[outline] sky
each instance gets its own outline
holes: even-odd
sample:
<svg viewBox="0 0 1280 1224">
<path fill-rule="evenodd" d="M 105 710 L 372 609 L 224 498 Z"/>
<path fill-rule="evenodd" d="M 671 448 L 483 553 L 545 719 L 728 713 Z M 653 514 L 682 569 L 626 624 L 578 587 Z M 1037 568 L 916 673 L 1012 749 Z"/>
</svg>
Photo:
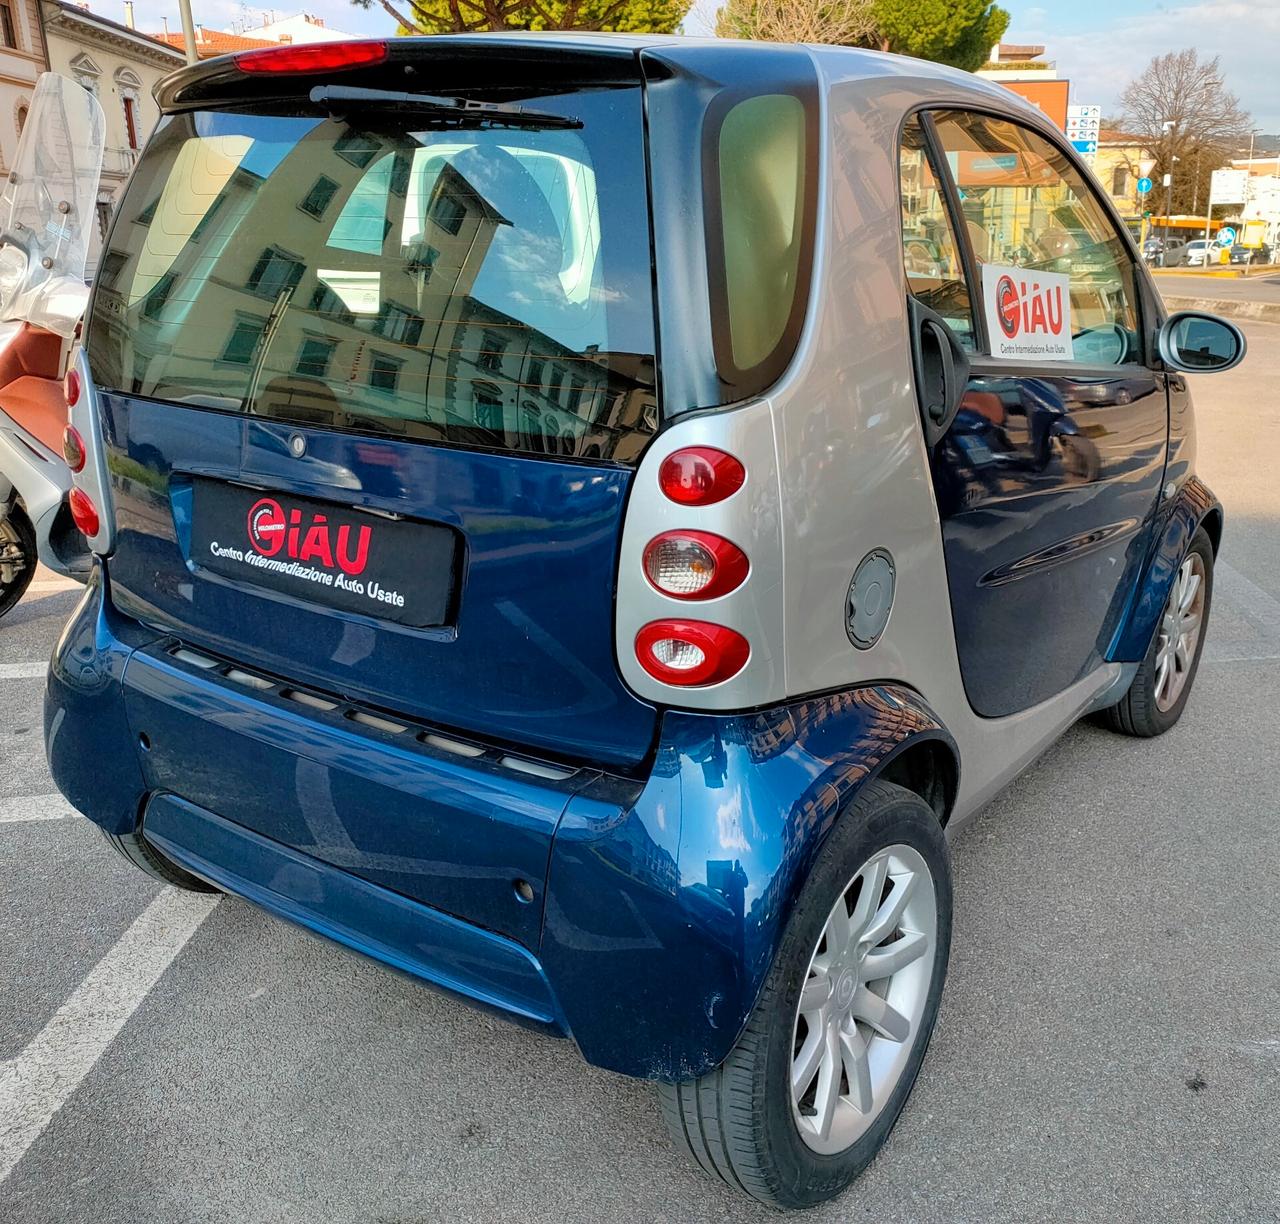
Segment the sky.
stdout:
<svg viewBox="0 0 1280 1224">
<path fill-rule="evenodd" d="M 1280 46 L 1280 3 L 1275 0 L 1188 0 L 1163 4 L 1140 0 L 1042 0 L 1038 3 L 999 0 L 1013 16 L 1005 41 L 1046 45 L 1046 58 L 1055 60 L 1060 75 L 1071 79 L 1072 102 L 1102 105 L 1105 114 L 1113 113 L 1122 89 L 1155 55 L 1193 45 L 1205 55 L 1220 55 L 1225 78 L 1261 132 L 1280 133 L 1280 86 L 1277 82 L 1277 50 Z M 391 32 L 394 22 L 376 3 L 370 11 L 356 8 L 347 0 L 306 0 L 306 10 L 324 18 L 328 26 L 358 34 L 372 35 Z M 266 12 L 282 18 L 300 10 L 302 5 L 267 10 L 235 0 L 191 0 L 196 21 L 221 30 L 261 23 Z M 167 15 L 171 31 L 180 30 L 176 0 L 134 0 L 138 29 L 156 31 Z M 689 33 L 710 33 L 719 0 L 697 0 L 685 27 Z M 116 20 L 123 20 L 123 0 L 90 0 L 91 9 Z"/>
</svg>

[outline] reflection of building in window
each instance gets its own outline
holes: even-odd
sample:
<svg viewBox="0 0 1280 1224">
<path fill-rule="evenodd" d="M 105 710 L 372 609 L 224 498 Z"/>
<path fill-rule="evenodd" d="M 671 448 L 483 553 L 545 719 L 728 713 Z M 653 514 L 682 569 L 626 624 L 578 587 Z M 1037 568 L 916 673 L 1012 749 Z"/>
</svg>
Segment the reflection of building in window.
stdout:
<svg viewBox="0 0 1280 1224">
<path fill-rule="evenodd" d="M 371 352 L 368 382 L 371 389 L 388 394 L 396 394 L 400 372 L 404 363 L 397 359 L 378 352 Z"/>
<path fill-rule="evenodd" d="M 318 314 L 326 316 L 337 322 L 349 325 L 354 324 L 355 316 L 333 289 L 322 282 L 318 282 L 310 298 L 309 309 Z"/>
<path fill-rule="evenodd" d="M 354 130 L 348 130 L 334 142 L 333 148 L 338 155 L 355 166 L 362 169 L 367 168 L 381 149 L 381 144 L 369 134 Z"/>
<path fill-rule="evenodd" d="M 372 329 L 374 333 L 394 342 L 412 347 L 418 345 L 425 323 L 421 316 L 396 303 L 388 301 L 383 303 L 378 316 L 374 319 Z"/>
<path fill-rule="evenodd" d="M 265 248 L 254 265 L 246 282 L 246 288 L 262 297 L 275 298 L 285 289 L 296 287 L 306 269 L 302 262 L 276 247 Z"/>
<path fill-rule="evenodd" d="M 153 199 L 139 212 L 135 218 L 135 223 L 144 227 L 149 226 L 154 218 L 160 199 L 159 195 Z"/>
<path fill-rule="evenodd" d="M 321 337 L 305 336 L 295 364 L 295 372 L 300 375 L 321 378 L 326 377 L 331 359 L 337 342 Z"/>
<path fill-rule="evenodd" d="M 489 430 L 500 435 L 504 429 L 504 417 L 502 400 L 499 392 L 494 388 L 477 383 L 474 387 L 474 401 L 475 423 L 478 427 Z"/>
<path fill-rule="evenodd" d="M 159 318 L 164 307 L 168 301 L 179 277 L 173 272 L 167 272 L 158 279 L 155 285 L 146 296 L 142 310 L 144 317 L 154 320 Z"/>
<path fill-rule="evenodd" d="M 478 354 L 476 363 L 478 368 L 493 373 L 502 373 L 502 358 L 507 346 L 507 340 L 499 333 L 491 329 L 484 329 L 481 342 L 483 347 Z"/>
<path fill-rule="evenodd" d="M 526 385 L 531 388 L 541 388 L 544 376 L 544 369 L 545 363 L 543 358 L 539 356 L 531 359 L 529 363 Z"/>
<path fill-rule="evenodd" d="M 220 360 L 227 363 L 242 365 L 251 364 L 257 345 L 266 327 L 266 320 L 257 316 L 237 315 L 230 334 L 222 351 Z"/>
<path fill-rule="evenodd" d="M 466 203 L 455 195 L 441 191 L 432 202 L 430 213 L 430 219 L 448 234 L 456 236 L 460 231 L 467 212 Z"/>
<path fill-rule="evenodd" d="M 302 211 L 317 219 L 321 218 L 339 189 L 339 184 L 327 176 L 321 175 L 314 183 L 298 206 Z"/>
<path fill-rule="evenodd" d="M 208 209 L 196 224 L 191 233 L 191 241 L 196 242 L 200 241 L 226 201 L 226 193 L 220 193 L 211 203 Z"/>
</svg>

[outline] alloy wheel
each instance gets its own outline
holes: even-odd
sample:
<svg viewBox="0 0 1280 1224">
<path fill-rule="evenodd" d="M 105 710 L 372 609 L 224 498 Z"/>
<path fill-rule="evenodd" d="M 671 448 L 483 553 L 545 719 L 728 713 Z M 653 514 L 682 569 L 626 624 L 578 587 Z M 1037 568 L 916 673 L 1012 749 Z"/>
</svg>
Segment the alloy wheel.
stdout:
<svg viewBox="0 0 1280 1224">
<path fill-rule="evenodd" d="M 1161 620 L 1157 648 L 1154 687 L 1154 696 L 1157 708 L 1165 713 L 1176 705 L 1185 688 L 1195 660 L 1204 618 L 1205 576 L 1203 559 L 1198 552 L 1191 551 L 1180 566 Z"/>
<path fill-rule="evenodd" d="M 900 843 L 877 852 L 855 873 L 831 910 L 810 961 L 797 1008 L 791 1071 L 792 1113 L 801 1137 L 812 1150 L 833 1155 L 850 1147 L 870 1127 L 896 1088 L 919 1034 L 932 979 L 937 946 L 937 903 L 933 879 L 924 858 L 912 847 Z"/>
<path fill-rule="evenodd" d="M 22 576 L 28 569 L 32 561 L 25 553 L 22 539 L 16 527 L 6 518 L 0 518 L 0 589 L 9 587 L 20 580 Z"/>
</svg>

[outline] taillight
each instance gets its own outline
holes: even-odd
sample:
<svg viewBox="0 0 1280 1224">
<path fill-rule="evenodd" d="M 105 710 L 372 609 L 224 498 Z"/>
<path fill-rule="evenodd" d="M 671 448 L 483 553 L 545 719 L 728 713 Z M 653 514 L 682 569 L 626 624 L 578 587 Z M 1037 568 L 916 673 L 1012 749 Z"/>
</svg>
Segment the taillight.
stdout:
<svg viewBox="0 0 1280 1224">
<path fill-rule="evenodd" d="M 725 538 L 708 532 L 676 530 L 657 535 L 646 547 L 643 560 L 645 572 L 651 584 L 662 593 L 678 599 L 710 599 L 726 594 L 741 585 L 750 566 L 744 552 Z"/>
<path fill-rule="evenodd" d="M 100 521 L 97 509 L 90 497 L 80 488 L 72 488 L 69 497 L 69 504 L 73 521 L 78 530 L 87 538 L 91 540 L 100 533 Z"/>
<path fill-rule="evenodd" d="M 64 397 L 68 407 L 74 407 L 79 400 L 81 392 L 81 379 L 78 371 L 73 367 L 67 370 L 64 380 Z"/>
<path fill-rule="evenodd" d="M 315 73 L 369 66 L 385 62 L 388 57 L 388 43 L 380 40 L 358 40 L 352 41 L 292 45 L 278 48 L 263 48 L 239 53 L 234 56 L 235 66 L 245 73 Z"/>
<path fill-rule="evenodd" d="M 74 473 L 80 473 L 84 468 L 87 457 L 87 451 L 82 437 L 77 429 L 73 426 L 68 424 L 64 429 L 62 450 L 64 458 L 70 469 Z"/>
<path fill-rule="evenodd" d="M 750 650 L 747 640 L 734 630 L 716 624 L 691 620 L 666 619 L 648 623 L 637 632 L 635 647 L 638 662 L 649 675 L 666 684 L 684 687 L 703 686 L 723 682 L 739 672 L 747 662 Z"/>
<path fill-rule="evenodd" d="M 720 450 L 708 447 L 687 447 L 672 453 L 661 464 L 658 477 L 660 487 L 665 496 L 679 504 L 693 506 L 706 506 L 722 501 L 737 491 L 744 483 L 746 476 L 745 469 L 738 459 Z"/>
</svg>

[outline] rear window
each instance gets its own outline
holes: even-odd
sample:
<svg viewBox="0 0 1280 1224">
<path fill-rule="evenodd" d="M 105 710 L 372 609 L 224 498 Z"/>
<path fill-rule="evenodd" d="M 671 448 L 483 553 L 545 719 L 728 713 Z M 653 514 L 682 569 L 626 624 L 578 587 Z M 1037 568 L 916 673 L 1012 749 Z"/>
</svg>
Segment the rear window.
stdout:
<svg viewBox="0 0 1280 1224">
<path fill-rule="evenodd" d="M 102 389 L 304 424 L 425 441 L 632 463 L 657 425 L 653 291 L 639 88 L 627 87 L 536 98 L 535 109 L 579 119 L 581 128 L 448 128 L 417 115 L 343 120 L 322 116 L 209 110 L 165 118 L 138 165 L 99 268 L 86 345 L 93 375 Z"/>
</svg>

